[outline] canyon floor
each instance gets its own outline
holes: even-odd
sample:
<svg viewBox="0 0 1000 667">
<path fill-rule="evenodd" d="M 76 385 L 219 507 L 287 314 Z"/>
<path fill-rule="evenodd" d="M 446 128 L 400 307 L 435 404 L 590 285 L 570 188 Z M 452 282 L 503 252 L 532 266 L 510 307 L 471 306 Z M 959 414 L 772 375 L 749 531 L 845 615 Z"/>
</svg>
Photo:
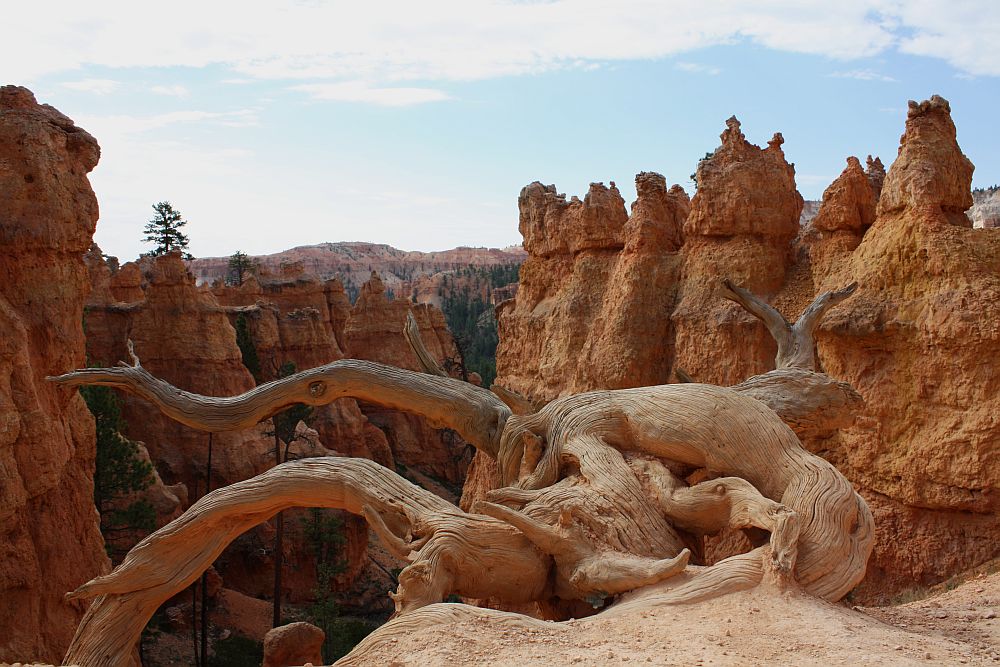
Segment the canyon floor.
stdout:
<svg viewBox="0 0 1000 667">
<path fill-rule="evenodd" d="M 776 594 L 760 588 L 693 605 L 655 608 L 608 619 L 591 618 L 543 628 L 498 627 L 489 621 L 480 619 L 424 630 L 390 641 L 365 655 L 363 661 L 351 664 L 407 666 L 458 665 L 606 665 L 629 664 L 723 666 L 765 665 L 994 665 L 1000 661 L 1000 573 L 980 574 L 951 589 L 893 607 L 866 608 L 826 603 L 794 592 Z"/>
</svg>

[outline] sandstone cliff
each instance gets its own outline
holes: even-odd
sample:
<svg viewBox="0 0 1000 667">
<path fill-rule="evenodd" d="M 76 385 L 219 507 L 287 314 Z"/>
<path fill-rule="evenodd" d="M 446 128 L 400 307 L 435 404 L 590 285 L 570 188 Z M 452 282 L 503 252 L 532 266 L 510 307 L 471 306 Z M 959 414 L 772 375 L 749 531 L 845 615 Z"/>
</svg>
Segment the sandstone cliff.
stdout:
<svg viewBox="0 0 1000 667">
<path fill-rule="evenodd" d="M 700 160 L 696 174 L 698 189 L 691 203 L 691 212 L 684 225 L 683 274 L 678 287 L 680 298 L 670 318 L 675 328 L 676 364 L 698 380 L 727 386 L 772 368 L 776 346 L 763 324 L 738 306 L 719 297 L 719 279 L 724 276 L 757 294 L 771 296 L 780 289 L 793 265 L 791 241 L 798 233 L 803 201 L 795 187 L 793 166 L 786 162 L 782 149 L 783 137 L 777 132 L 764 150 L 747 142 L 735 117 L 731 117 L 721 137 L 721 144 L 708 159 Z M 737 351 L 723 362 L 715 356 L 723 350 Z"/>
<path fill-rule="evenodd" d="M 667 382 L 673 354 L 673 333 L 668 320 L 681 263 L 677 252 L 682 242 L 682 225 L 688 210 L 688 197 L 678 186 L 668 189 L 662 175 L 645 172 L 636 177 L 638 196 L 629 217 L 616 185 L 592 184 L 586 198 L 568 201 L 552 187 L 535 182 L 523 189 L 519 198 L 520 228 L 530 255 L 522 267 L 516 298 L 499 306 L 500 345 L 498 349 L 498 372 L 503 385 L 532 397 L 545 399 L 598 386 L 612 388 Z M 662 304 L 658 309 L 648 309 L 652 302 Z M 652 353 L 661 363 L 649 363 Z"/>
<path fill-rule="evenodd" d="M 405 299 L 388 299 L 381 278 L 373 272 L 364 285 L 347 321 L 344 335 L 348 357 L 373 361 L 411 370 L 421 370 L 418 359 L 402 335 L 408 312 L 413 312 L 423 340 L 432 356 L 441 361 L 457 360 L 458 353 L 441 311 L 432 305 L 414 304 Z M 361 405 L 364 414 L 387 434 L 396 465 L 414 469 L 436 481 L 445 483 L 457 488 L 461 486 L 471 456 L 468 452 L 469 446 L 451 431 L 434 429 L 421 417 L 372 405 Z"/>
<path fill-rule="evenodd" d="M 804 203 L 795 188 L 793 167 L 784 160 L 779 133 L 764 150 L 747 143 L 735 118 L 729 120 L 719 148 L 697 168 L 698 189 L 687 216 L 679 198 L 656 228 L 664 240 L 633 275 L 623 271 L 638 213 L 647 209 L 649 185 L 641 186 L 628 224 L 617 191 L 593 185 L 586 199 L 567 202 L 551 186 L 529 185 L 521 193 L 521 227 L 528 253 L 516 298 L 498 307 L 501 342 L 498 353 L 499 384 L 538 400 L 590 389 L 635 386 L 670 381 L 681 368 L 699 381 L 730 385 L 774 367 L 775 344 L 760 322 L 718 295 L 718 281 L 724 276 L 766 298 L 793 321 L 817 293 L 859 282 L 856 295 L 829 313 L 818 335 L 819 361 L 829 375 L 852 382 L 868 405 L 853 428 L 806 445 L 836 463 L 871 502 L 880 531 L 868 575 L 857 595 L 869 600 L 884 599 L 907 587 L 929 584 L 1000 554 L 1000 518 L 997 507 L 1000 374 L 995 364 L 1000 344 L 1000 238 L 991 230 L 967 230 L 972 166 L 959 149 L 947 102 L 938 97 L 911 107 L 898 158 L 886 176 L 879 160 L 869 158 L 867 171 L 855 158 L 825 193 L 815 217 L 803 228 L 798 224 Z M 488 461 L 476 459 L 463 499 L 463 507 L 497 482 Z M 627 318 L 636 335 L 615 327 L 616 318 Z"/>
<path fill-rule="evenodd" d="M 970 192 L 972 166 L 958 146 L 948 103 L 938 96 L 919 104 L 911 102 L 898 157 L 890 169 L 878 204 L 878 217 L 855 251 L 827 275 L 816 274 L 817 290 L 854 280 L 861 286 L 854 298 L 828 316 L 818 341 L 818 353 L 827 372 L 850 381 L 866 399 L 868 410 L 856 426 L 817 446 L 870 496 L 880 537 L 864 592 L 877 596 L 876 584 L 895 589 L 912 582 L 929 583 L 1000 554 L 1000 421 L 1000 376 L 995 359 L 1000 358 L 1000 238 L 994 230 L 970 230 L 964 212 L 972 203 Z"/>
<path fill-rule="evenodd" d="M 967 213 L 975 228 L 993 228 L 1000 227 L 1000 188 L 995 187 L 973 191 L 974 205 Z"/>
<path fill-rule="evenodd" d="M 38 104 L 29 90 L 12 86 L 0 87 L 0 236 L 2 275 L 0 282 L 0 661 L 33 656 L 59 662 L 85 609 L 83 604 L 65 601 L 64 593 L 109 568 L 93 503 L 94 421 L 77 392 L 57 389 L 44 378 L 84 364 L 83 305 L 90 285 L 82 257 L 91 244 L 98 215 L 97 201 L 86 176 L 98 163 L 99 147 L 94 138 L 52 107 Z"/>
<path fill-rule="evenodd" d="M 245 392 L 256 384 L 243 364 L 234 331 L 226 314 L 214 297 L 196 287 L 179 254 L 170 254 L 146 262 L 145 287 L 142 300 L 126 304 L 119 302 L 88 304 L 86 325 L 88 358 L 91 363 L 107 366 L 129 359 L 125 342 L 131 338 L 143 366 L 152 373 L 186 389 L 209 395 L 224 396 Z M 184 483 L 194 500 L 205 492 L 205 467 L 207 462 L 208 436 L 179 424 L 151 410 L 146 402 L 124 395 L 123 415 L 128 425 L 128 437 L 144 442 L 160 474 L 167 484 Z M 250 431 L 215 434 L 213 442 L 212 483 L 213 489 L 247 478 L 265 470 L 273 464 L 272 445 L 263 425 Z"/>
</svg>

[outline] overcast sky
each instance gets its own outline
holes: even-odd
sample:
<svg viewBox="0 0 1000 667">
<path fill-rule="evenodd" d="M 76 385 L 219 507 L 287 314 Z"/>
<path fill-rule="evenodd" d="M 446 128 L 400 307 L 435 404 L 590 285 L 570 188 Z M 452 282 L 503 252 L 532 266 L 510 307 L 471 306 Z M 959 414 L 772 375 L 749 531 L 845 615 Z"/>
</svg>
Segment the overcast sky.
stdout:
<svg viewBox="0 0 1000 667">
<path fill-rule="evenodd" d="M 25 85 L 92 133 L 102 146 L 102 160 L 91 176 L 102 210 L 96 239 L 106 252 L 130 260 L 146 249 L 139 240 L 154 201 L 170 200 L 186 217 L 193 255 L 275 252 L 296 245 L 345 240 L 380 242 L 411 250 L 518 243 L 516 198 L 521 187 L 534 180 L 556 184 L 562 193 L 583 195 L 591 181 L 616 181 L 630 203 L 635 173 L 652 169 L 693 193 L 690 175 L 698 158 L 716 147 L 726 118 L 736 113 L 749 140 L 760 145 L 780 130 L 803 197 L 816 199 L 843 168 L 848 155 L 878 154 L 888 166 L 895 157 L 909 99 L 922 100 L 937 92 L 951 101 L 961 146 L 976 165 L 975 186 L 1000 183 L 1000 142 L 995 124 L 1000 103 L 1000 2 L 993 0 L 896 0 L 813 2 L 794 0 L 635 2 L 626 0 L 338 2 L 309 1 L 268 3 L 189 1 L 133 2 L 23 2 L 4 9 L 0 50 L 0 82 Z"/>
</svg>

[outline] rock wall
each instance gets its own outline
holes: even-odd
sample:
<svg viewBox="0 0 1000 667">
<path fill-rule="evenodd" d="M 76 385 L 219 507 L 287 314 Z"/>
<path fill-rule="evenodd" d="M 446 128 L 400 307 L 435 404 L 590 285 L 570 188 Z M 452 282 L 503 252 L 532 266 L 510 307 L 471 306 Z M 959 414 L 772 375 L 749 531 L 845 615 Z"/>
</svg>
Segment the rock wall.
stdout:
<svg viewBox="0 0 1000 667">
<path fill-rule="evenodd" d="M 535 182 L 524 188 L 519 196 L 520 228 L 530 255 L 522 266 L 516 298 L 502 302 L 499 308 L 498 374 L 504 386 L 535 398 L 545 399 L 598 386 L 609 388 L 666 383 L 673 356 L 673 332 L 669 321 L 680 265 L 678 251 L 682 242 L 682 226 L 690 202 L 678 185 L 668 189 L 662 175 L 644 172 L 636 177 L 638 197 L 629 216 L 616 185 L 591 184 L 587 197 L 568 201 L 552 187 Z M 658 300 L 663 306 L 656 311 L 646 307 Z M 653 354 L 660 363 L 648 363 Z"/>
<path fill-rule="evenodd" d="M 878 216 L 856 250 L 826 275 L 816 274 L 817 290 L 856 280 L 861 285 L 855 296 L 828 316 L 818 337 L 818 354 L 828 373 L 851 382 L 867 400 L 867 412 L 855 427 L 817 444 L 868 495 L 875 514 L 879 540 L 862 593 L 873 597 L 915 583 L 930 583 L 1000 554 L 1000 373 L 996 361 L 1000 356 L 1000 235 L 994 230 L 970 229 L 964 212 L 972 203 L 970 192 L 972 166 L 958 146 L 948 103 L 938 96 L 919 104 L 911 103 L 897 159 L 888 172 L 878 207 Z"/>
<path fill-rule="evenodd" d="M 349 358 L 363 359 L 412 370 L 421 370 L 418 360 L 402 333 L 409 311 L 414 314 L 422 338 L 430 354 L 439 360 L 457 360 L 458 353 L 441 311 L 430 304 L 415 304 L 404 298 L 388 300 L 382 280 L 374 271 L 359 293 L 343 332 Z M 414 470 L 417 474 L 431 479 L 418 479 L 421 483 L 436 482 L 456 490 L 462 486 L 471 456 L 469 445 L 451 431 L 434 429 L 421 417 L 362 403 L 362 412 L 386 433 L 397 469 Z"/>
<path fill-rule="evenodd" d="M 0 661 L 17 661 L 29 657 L 59 662 L 84 611 L 85 603 L 65 601 L 64 594 L 109 568 L 93 502 L 94 422 L 85 404 L 75 391 L 59 390 L 44 379 L 84 364 L 83 305 L 90 286 L 83 256 L 91 244 L 98 215 L 97 201 L 86 176 L 98 162 L 100 151 L 94 138 L 52 107 L 38 104 L 29 90 L 12 86 L 0 87 L 0 293 Z"/>
<path fill-rule="evenodd" d="M 973 195 L 975 203 L 968 213 L 974 227 L 979 228 L 995 228 L 1000 227 L 1000 189 L 994 186 L 993 188 L 975 191 Z"/>
<path fill-rule="evenodd" d="M 757 320 L 718 295 L 718 281 L 725 276 L 771 301 L 791 322 L 818 293 L 858 281 L 856 295 L 830 312 L 817 335 L 820 365 L 832 376 L 853 383 L 868 405 L 853 428 L 804 444 L 834 462 L 869 500 L 877 517 L 878 537 L 868 576 L 855 594 L 861 599 L 885 601 L 906 588 L 933 583 L 1000 554 L 1000 447 L 1000 368 L 1000 238 L 994 230 L 968 229 L 972 166 L 959 148 L 947 101 L 936 97 L 921 104 L 912 103 L 898 158 L 886 175 L 880 161 L 869 157 L 867 171 L 855 158 L 825 193 L 815 217 L 803 228 L 798 224 L 804 203 L 794 187 L 794 167 L 784 160 L 779 133 L 764 150 L 747 143 L 735 118 L 729 119 L 720 147 L 697 167 L 698 189 L 685 220 L 682 194 L 676 193 L 669 215 L 648 215 L 651 183 L 641 183 L 630 220 L 615 190 L 593 185 L 586 199 L 567 202 L 552 186 L 529 185 L 520 193 L 521 229 L 528 252 L 516 298 L 498 306 L 501 341 L 498 351 L 498 384 L 539 400 L 581 391 L 668 382 L 680 368 L 699 381 L 728 385 L 773 368 L 775 344 Z M 662 240 L 633 273 L 623 271 L 640 214 L 658 222 L 650 227 Z M 476 459 L 466 484 L 463 507 L 497 483 L 489 461 Z"/>
<path fill-rule="evenodd" d="M 242 393 L 254 387 L 255 382 L 243 364 L 241 352 L 227 314 L 211 293 L 196 287 L 179 254 L 174 253 L 144 262 L 145 270 L 136 267 L 144 276 L 143 300 L 130 303 L 92 301 L 88 303 L 86 327 L 88 360 L 93 364 L 108 366 L 129 358 L 125 342 L 131 339 L 142 364 L 149 372 L 183 389 L 208 395 L 224 396 Z M 151 408 L 147 403 L 129 395 L 123 395 L 123 416 L 128 425 L 127 437 L 144 442 L 165 484 L 185 483 L 193 501 L 205 492 L 208 436 L 171 420 Z M 219 433 L 213 436 L 212 487 L 217 488 L 259 474 L 273 465 L 273 444 L 263 425 L 246 431 Z"/>
<path fill-rule="evenodd" d="M 519 246 L 501 249 L 463 247 L 434 252 L 405 251 L 383 244 L 356 242 L 339 242 L 297 247 L 279 253 L 251 258 L 262 270 L 275 275 L 281 273 L 284 266 L 297 263 L 308 273 L 323 279 L 337 277 L 352 289 L 360 288 L 373 270 L 383 276 L 388 287 L 394 290 L 422 277 L 472 266 L 485 267 L 522 262 L 527 253 Z M 225 278 L 228 273 L 228 256 L 191 259 L 189 266 L 200 284 L 212 284 Z"/>
</svg>

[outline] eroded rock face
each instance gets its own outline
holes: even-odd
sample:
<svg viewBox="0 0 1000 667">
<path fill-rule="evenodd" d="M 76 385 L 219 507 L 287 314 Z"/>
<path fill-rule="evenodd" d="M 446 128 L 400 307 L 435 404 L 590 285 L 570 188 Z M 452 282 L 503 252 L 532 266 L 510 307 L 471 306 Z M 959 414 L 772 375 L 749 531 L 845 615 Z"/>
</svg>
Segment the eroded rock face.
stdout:
<svg viewBox="0 0 1000 667">
<path fill-rule="evenodd" d="M 968 216 L 972 222 L 973 227 L 990 229 L 1000 227 L 1000 189 L 994 188 L 973 192 L 974 206 L 968 211 Z"/>
<path fill-rule="evenodd" d="M 990 230 L 970 230 L 956 221 L 970 204 L 972 167 L 958 146 L 947 102 L 938 97 L 911 107 L 897 162 L 890 168 L 879 205 L 878 219 L 853 253 L 827 276 L 817 276 L 818 290 L 856 280 L 860 286 L 854 297 L 827 317 L 817 345 L 822 365 L 834 376 L 850 381 L 866 399 L 867 411 L 855 427 L 822 444 L 833 461 L 859 486 L 868 491 L 883 521 L 877 524 L 880 538 L 875 557 L 876 571 L 892 589 L 912 582 L 929 583 L 1000 554 L 1000 424 L 995 417 L 999 413 L 1000 377 L 995 361 L 1000 355 L 1000 238 Z M 879 577 L 870 575 L 868 592 L 875 595 Z M 918 561 L 909 554 L 924 553 Z"/>
<path fill-rule="evenodd" d="M 813 265 L 813 272 L 823 274 L 829 272 L 834 265 L 843 260 L 844 254 L 853 251 L 861 241 L 862 236 L 875 220 L 877 200 L 873 185 L 873 171 L 876 167 L 869 156 L 869 173 L 863 170 L 858 159 L 852 156 L 847 158 L 847 166 L 838 178 L 824 191 L 822 203 L 818 213 L 803 233 L 810 237 L 807 242 L 809 255 Z"/>
<path fill-rule="evenodd" d="M 418 360 L 402 333 L 408 312 L 413 312 L 423 340 L 430 354 L 439 360 L 458 360 L 458 353 L 441 311 L 430 304 L 414 304 L 405 299 L 387 299 L 383 281 L 373 272 L 369 280 L 363 285 L 346 325 L 344 336 L 349 357 L 377 362 L 411 370 L 421 370 Z M 459 487 L 465 478 L 466 469 L 471 459 L 467 444 L 450 431 L 434 429 L 422 417 L 363 403 L 362 412 L 386 433 L 395 463 L 410 468 L 439 481 Z"/>
<path fill-rule="evenodd" d="M 354 295 L 373 270 L 382 275 L 387 287 L 394 290 L 397 295 L 411 293 L 403 285 L 426 276 L 462 269 L 469 266 L 486 267 L 520 263 L 527 254 L 521 247 L 512 247 L 503 249 L 462 247 L 436 252 L 405 251 L 383 244 L 359 242 L 340 242 L 297 247 L 275 254 L 250 258 L 264 271 L 277 276 L 289 265 L 298 265 L 307 273 L 323 279 L 337 276 Z M 228 256 L 191 259 L 189 266 L 200 284 L 213 284 L 224 279 L 228 274 Z"/>
<path fill-rule="evenodd" d="M 235 395 L 253 388 L 256 384 L 245 366 L 227 315 L 211 293 L 197 289 L 179 254 L 174 253 L 149 261 L 143 299 L 129 305 L 89 303 L 87 326 L 88 357 L 91 362 L 106 366 L 129 360 L 125 342 L 131 338 L 143 366 L 152 373 L 188 390 L 215 396 Z M 192 430 L 150 409 L 149 404 L 130 396 L 123 396 L 123 416 L 128 425 L 128 437 L 144 441 L 164 483 L 186 483 L 193 501 L 205 492 L 205 470 L 208 448 L 208 434 Z M 212 486 L 216 488 L 242 480 L 264 471 L 273 464 L 272 443 L 263 425 L 249 431 L 213 435 Z"/>
<path fill-rule="evenodd" d="M 75 391 L 59 390 L 44 378 L 84 365 L 83 306 L 90 285 L 83 257 L 90 247 L 98 215 L 97 201 L 86 176 L 98 162 L 100 151 L 94 138 L 52 107 L 38 104 L 29 90 L 13 86 L 0 87 L 0 268 L 0 435 L 0 661 L 36 657 L 59 663 L 87 604 L 66 601 L 63 594 L 109 568 L 93 502 L 94 422 L 85 404 Z"/>
<path fill-rule="evenodd" d="M 856 593 L 860 599 L 883 600 L 906 588 L 935 582 L 1000 554 L 999 453 L 1000 374 L 994 362 L 1000 355 L 1000 238 L 991 230 L 965 229 L 972 169 L 957 143 L 947 101 L 934 98 L 912 106 L 897 160 L 886 177 L 879 160 L 870 158 L 866 172 L 855 158 L 826 192 L 820 213 L 796 238 L 802 201 L 795 189 L 793 169 L 780 154 L 780 135 L 763 151 L 747 143 L 732 118 L 716 153 L 698 166 L 698 189 L 683 227 L 683 244 L 673 257 L 676 266 L 662 275 L 647 267 L 638 274 L 649 283 L 664 280 L 656 289 L 628 291 L 638 280 L 621 278 L 622 251 L 616 243 L 571 254 L 552 251 L 555 246 L 536 237 L 551 228 L 538 213 L 521 226 L 533 236 L 517 296 L 499 307 L 498 383 L 530 397 L 547 399 L 570 392 L 667 382 L 680 367 L 699 381 L 730 385 L 773 368 L 775 344 L 760 322 L 717 295 L 717 282 L 724 276 L 766 298 L 792 322 L 818 293 L 859 282 L 856 294 L 828 313 L 817 335 L 819 364 L 831 377 L 852 383 L 868 405 L 853 427 L 826 438 L 807 437 L 805 445 L 837 465 L 865 496 L 875 512 L 878 537 L 867 578 Z M 488 461 L 475 461 L 462 501 L 465 507 L 498 482 Z M 618 313 L 630 313 L 630 327 L 649 327 L 651 319 L 663 334 L 658 345 L 608 328 Z M 600 372 L 600 348 L 637 371 L 617 375 Z M 616 210 L 605 223 L 589 221 L 587 229 L 616 229 L 622 217 Z M 555 198 L 555 189 L 531 185 L 535 198 Z M 571 205 L 554 201 L 545 205 L 558 212 Z M 622 225 L 622 247 L 629 248 L 627 226 Z M 578 370 L 578 359 L 590 364 L 586 373 Z M 615 308 L 601 309 L 613 293 Z"/>
<path fill-rule="evenodd" d="M 499 384 L 534 398 L 545 399 L 598 386 L 612 388 L 667 382 L 673 351 L 669 312 L 676 290 L 680 261 L 678 252 L 683 242 L 682 226 L 690 203 L 680 186 L 667 187 L 663 175 L 643 172 L 636 177 L 638 196 L 629 217 L 618 189 L 593 183 L 583 201 L 576 198 L 567 203 L 554 187 L 534 183 L 523 189 L 519 200 L 521 229 L 530 255 L 522 266 L 516 299 L 504 301 L 498 309 L 500 344 L 498 354 Z M 663 308 L 654 312 L 645 308 L 654 300 L 661 300 Z M 654 348 L 660 363 L 650 363 L 646 356 Z M 558 234 L 556 241 L 545 241 L 547 234 Z"/>
<path fill-rule="evenodd" d="M 970 185 L 974 166 L 958 147 L 955 126 L 950 115 L 950 104 L 944 99 L 934 94 L 931 99 L 918 103 L 910 100 L 905 132 L 901 138 L 898 155 L 887 176 L 879 199 L 878 212 L 881 217 L 927 207 L 938 208 L 953 225 L 970 226 L 964 214 L 973 204 Z"/>
<path fill-rule="evenodd" d="M 735 117 L 731 117 L 721 137 L 722 143 L 711 156 L 697 164 L 698 190 L 691 202 L 691 212 L 684 225 L 683 276 L 678 287 L 680 297 L 671 318 L 675 329 L 676 364 L 698 381 L 729 385 L 772 368 L 776 348 L 764 325 L 734 304 L 719 297 L 719 281 L 723 276 L 759 295 L 773 296 L 783 285 L 793 262 L 791 242 L 798 233 L 803 201 L 794 184 L 794 166 L 786 162 L 782 149 L 783 137 L 777 132 L 764 150 L 747 142 Z M 734 355 L 719 356 L 721 350 L 739 351 Z"/>
</svg>

